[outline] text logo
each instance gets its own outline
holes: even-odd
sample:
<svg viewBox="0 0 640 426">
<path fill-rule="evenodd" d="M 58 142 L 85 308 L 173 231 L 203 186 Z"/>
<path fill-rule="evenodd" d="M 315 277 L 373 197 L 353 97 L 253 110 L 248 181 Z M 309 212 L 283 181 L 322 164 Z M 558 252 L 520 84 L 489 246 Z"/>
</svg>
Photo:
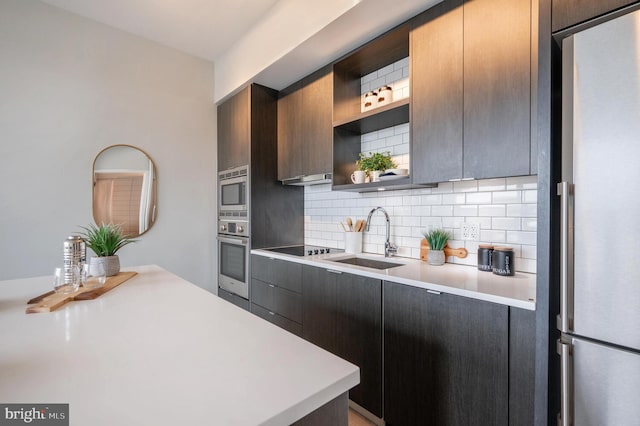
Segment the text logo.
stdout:
<svg viewBox="0 0 640 426">
<path fill-rule="evenodd" d="M 69 426 L 69 404 L 35 404 L 31 403 L 17 404 L 0 404 L 0 426 L 11 425 L 63 426 Z"/>
</svg>

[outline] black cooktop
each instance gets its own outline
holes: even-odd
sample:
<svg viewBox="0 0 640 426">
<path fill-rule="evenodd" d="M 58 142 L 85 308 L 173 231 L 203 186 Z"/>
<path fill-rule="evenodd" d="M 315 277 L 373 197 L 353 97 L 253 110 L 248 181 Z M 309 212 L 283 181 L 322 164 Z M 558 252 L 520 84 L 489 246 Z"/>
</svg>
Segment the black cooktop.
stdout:
<svg viewBox="0 0 640 426">
<path fill-rule="evenodd" d="M 295 245 L 297 246 L 292 246 L 269 248 L 263 249 L 265 250 L 280 253 L 298 256 L 306 256 L 323 254 L 336 253 L 343 252 L 343 250 L 334 248 L 330 248 L 321 246 L 301 245 Z"/>
</svg>

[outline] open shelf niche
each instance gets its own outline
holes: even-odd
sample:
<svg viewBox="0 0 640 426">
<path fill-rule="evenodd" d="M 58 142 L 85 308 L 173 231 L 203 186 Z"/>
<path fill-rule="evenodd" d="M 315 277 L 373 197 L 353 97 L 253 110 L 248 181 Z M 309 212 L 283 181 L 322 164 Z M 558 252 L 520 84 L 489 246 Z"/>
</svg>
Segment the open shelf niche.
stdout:
<svg viewBox="0 0 640 426">
<path fill-rule="evenodd" d="M 362 184 L 353 184 L 350 177 L 356 167 L 355 165 L 362 150 L 362 135 L 372 132 L 393 127 L 410 121 L 410 98 L 406 87 L 404 96 L 398 97 L 394 86 L 394 102 L 366 111 L 362 111 L 363 77 L 389 67 L 402 60 L 408 61 L 409 51 L 409 26 L 405 24 L 395 28 L 356 50 L 334 64 L 334 86 L 333 147 L 334 160 L 333 169 L 333 190 L 341 190 L 359 192 L 365 192 L 389 189 L 401 189 L 413 187 L 410 177 L 395 180 Z M 381 83 L 370 89 L 373 90 L 386 83 Z"/>
</svg>

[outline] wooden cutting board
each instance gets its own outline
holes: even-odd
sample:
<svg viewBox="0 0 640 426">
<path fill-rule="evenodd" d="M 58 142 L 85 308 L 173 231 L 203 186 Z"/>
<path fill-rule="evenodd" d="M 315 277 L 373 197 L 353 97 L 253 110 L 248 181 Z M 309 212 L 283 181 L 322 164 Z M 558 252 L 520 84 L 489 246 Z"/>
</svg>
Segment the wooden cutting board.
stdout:
<svg viewBox="0 0 640 426">
<path fill-rule="evenodd" d="M 464 248 L 450 248 L 447 246 L 444 247 L 445 256 L 455 256 L 459 258 L 465 258 L 469 252 Z M 429 245 L 425 239 L 421 240 L 420 255 L 421 260 L 427 260 L 427 254 L 429 250 Z"/>
<path fill-rule="evenodd" d="M 91 289 L 81 288 L 76 292 L 68 294 L 62 294 L 53 292 L 49 292 L 32 299 L 28 302 L 29 306 L 25 309 L 27 314 L 33 313 L 52 312 L 70 301 L 79 300 L 91 300 L 96 298 L 116 287 L 136 275 L 138 272 L 120 272 L 117 275 L 107 278 L 104 285 L 95 289 Z"/>
</svg>

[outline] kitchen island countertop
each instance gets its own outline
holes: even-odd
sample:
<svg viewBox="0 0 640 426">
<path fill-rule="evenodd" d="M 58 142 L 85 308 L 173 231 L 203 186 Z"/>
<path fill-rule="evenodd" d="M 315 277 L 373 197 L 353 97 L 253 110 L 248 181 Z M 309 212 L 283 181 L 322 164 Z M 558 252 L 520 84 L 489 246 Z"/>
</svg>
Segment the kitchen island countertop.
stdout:
<svg viewBox="0 0 640 426">
<path fill-rule="evenodd" d="M 381 255 L 366 253 L 358 254 L 357 256 L 381 261 L 399 263 L 401 266 L 380 270 L 336 262 L 332 260 L 356 256 L 348 253 L 336 253 L 305 256 L 298 256 L 279 253 L 262 249 L 254 249 L 251 253 L 257 255 L 299 263 L 393 282 L 427 289 L 506 305 L 529 310 L 535 310 L 536 280 L 536 274 L 516 272 L 515 276 L 499 276 L 489 272 L 478 271 L 476 267 L 449 263 L 439 266 L 432 266 L 421 260 L 401 257 L 394 257 L 386 258 Z"/>
<path fill-rule="evenodd" d="M 26 301 L 51 289 L 51 277 L 0 281 L 0 403 L 69 403 L 71 425 L 283 425 L 292 423 L 345 393 L 359 382 L 359 371 L 357 367 L 275 326 L 156 266 L 126 268 L 139 273 L 133 278 L 95 300 L 71 302 L 51 313 L 25 314 Z"/>
</svg>

